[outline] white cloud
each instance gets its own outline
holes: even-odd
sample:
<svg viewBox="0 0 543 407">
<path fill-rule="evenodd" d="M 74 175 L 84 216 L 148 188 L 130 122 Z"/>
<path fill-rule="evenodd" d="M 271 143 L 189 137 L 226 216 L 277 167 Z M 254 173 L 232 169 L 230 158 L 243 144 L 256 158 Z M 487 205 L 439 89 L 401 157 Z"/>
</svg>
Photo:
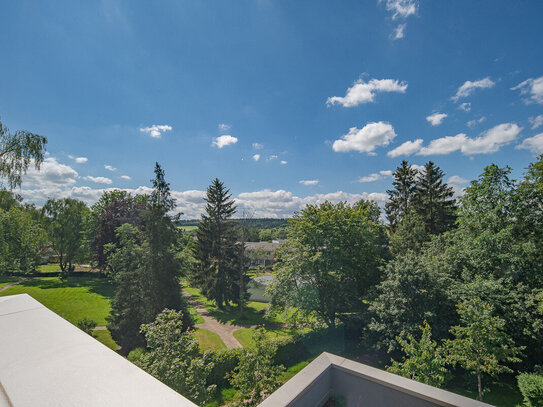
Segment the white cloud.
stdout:
<svg viewBox="0 0 543 407">
<path fill-rule="evenodd" d="M 399 24 L 394 30 L 393 34 L 392 35 L 392 39 L 394 39 L 395 40 L 404 38 L 405 35 L 404 32 L 406 25 L 406 23 L 402 23 L 404 24 Z"/>
<path fill-rule="evenodd" d="M 534 103 L 543 104 L 543 76 L 534 79 L 533 78 L 527 79 L 511 89 L 512 90 L 520 90 L 521 95 L 529 94 L 529 98 L 523 100 L 527 103 Z"/>
<path fill-rule="evenodd" d="M 123 179 L 126 180 L 131 180 L 131 177 L 127 175 L 123 175 L 119 177 Z"/>
<path fill-rule="evenodd" d="M 369 153 L 374 151 L 377 146 L 387 146 L 397 136 L 391 124 L 383 122 L 373 122 L 367 124 L 361 130 L 355 127 L 349 128 L 349 133 L 341 137 L 341 139 L 335 140 L 332 147 L 334 151 L 339 152 L 357 151 Z"/>
<path fill-rule="evenodd" d="M 455 136 L 448 136 L 441 138 L 436 139 L 431 141 L 427 147 L 422 147 L 417 153 L 417 155 L 435 155 L 448 154 L 461 149 L 463 145 L 467 142 L 467 136 L 464 134 L 459 134 Z"/>
<path fill-rule="evenodd" d="M 415 170 L 420 172 L 423 173 L 425 172 L 425 167 L 423 165 L 411 164 L 410 167 Z"/>
<path fill-rule="evenodd" d="M 393 13 L 392 17 L 394 20 L 398 18 L 406 18 L 413 15 L 417 12 L 418 2 L 415 0 L 378 0 L 381 2 L 385 2 L 386 7 L 387 11 L 391 12 Z"/>
<path fill-rule="evenodd" d="M 271 155 L 266 159 L 269 161 L 271 161 L 276 159 L 279 157 L 276 155 Z"/>
<path fill-rule="evenodd" d="M 252 157 L 253 160 L 255 161 L 259 161 L 259 160 L 261 156 L 260 154 L 254 154 Z"/>
<path fill-rule="evenodd" d="M 393 158 L 399 156 L 404 155 L 408 156 L 413 154 L 419 151 L 422 146 L 423 141 L 422 139 L 418 139 L 414 141 L 407 141 L 387 153 L 388 156 Z"/>
<path fill-rule="evenodd" d="M 83 178 L 90 181 L 91 181 L 95 183 L 112 184 L 112 180 L 110 178 L 104 177 L 99 177 L 87 176 Z"/>
<path fill-rule="evenodd" d="M 487 117 L 483 116 L 481 118 L 468 121 L 467 124 L 468 127 L 473 128 L 478 124 L 479 124 L 485 121 Z"/>
<path fill-rule="evenodd" d="M 107 170 L 112 171 L 116 171 L 116 168 L 110 165 L 104 165 L 104 168 Z"/>
<path fill-rule="evenodd" d="M 463 133 L 458 134 L 454 136 L 448 136 L 432 140 L 428 146 L 423 147 L 421 138 L 411 142 L 406 142 L 387 154 L 392 157 L 415 154 L 424 156 L 433 155 L 442 155 L 449 154 L 456 151 L 461 151 L 464 155 L 483 154 L 493 153 L 499 150 L 502 146 L 506 145 L 515 140 L 523 128 L 513 123 L 503 123 L 492 128 L 482 133 L 479 137 L 471 138 Z"/>
<path fill-rule="evenodd" d="M 543 125 L 543 115 L 539 115 L 536 117 L 532 117 L 528 119 L 529 123 L 533 126 L 531 128 L 534 130 Z"/>
<path fill-rule="evenodd" d="M 226 146 L 237 143 L 238 139 L 237 138 L 230 135 L 223 135 L 213 139 L 212 146 L 214 146 L 220 149 Z"/>
<path fill-rule="evenodd" d="M 447 183 L 452 184 L 461 185 L 465 184 L 469 182 L 468 180 L 456 175 L 455 176 L 451 176 L 448 180 Z"/>
<path fill-rule="evenodd" d="M 172 127 L 168 125 L 152 125 L 151 127 L 139 128 L 140 132 L 146 133 L 149 135 L 153 138 L 161 138 L 162 133 L 173 130 L 172 129 Z"/>
<path fill-rule="evenodd" d="M 286 165 L 288 162 L 284 160 L 283 160 L 279 163 L 282 165 Z"/>
<path fill-rule="evenodd" d="M 439 126 L 448 115 L 444 113 L 440 113 L 436 112 L 426 117 L 426 120 L 433 126 Z"/>
<path fill-rule="evenodd" d="M 27 174 L 23 176 L 23 187 L 32 187 L 37 186 L 45 188 L 60 188 L 75 184 L 78 174 L 73 168 L 67 165 L 59 163 L 54 157 L 46 157 L 40 167 L 40 171 L 36 170 L 33 164 L 30 165 L 28 169 Z"/>
<path fill-rule="evenodd" d="M 456 93 L 451 99 L 456 102 L 461 98 L 466 97 L 470 95 L 477 89 L 491 88 L 496 84 L 488 77 L 480 80 L 474 81 L 467 81 L 458 89 Z"/>
<path fill-rule="evenodd" d="M 374 173 L 367 176 L 359 177 L 358 182 L 363 183 L 367 183 L 376 181 L 381 179 L 381 178 L 380 174 L 376 173 Z"/>
<path fill-rule="evenodd" d="M 354 83 L 352 87 L 348 88 L 345 96 L 341 97 L 337 96 L 329 97 L 326 102 L 328 106 L 336 104 L 340 104 L 345 107 L 353 107 L 361 104 L 373 102 L 377 92 L 390 92 L 405 93 L 408 86 L 406 82 L 399 82 L 398 80 L 388 79 L 372 79 L 368 82 L 364 82 L 364 80 L 360 79 Z"/>
<path fill-rule="evenodd" d="M 461 104 L 460 104 L 458 108 L 466 112 L 469 112 L 471 109 L 471 103 L 469 102 L 465 102 Z"/>
<path fill-rule="evenodd" d="M 264 146 L 261 144 L 256 142 L 252 144 L 253 149 L 258 150 L 262 149 Z"/>
<path fill-rule="evenodd" d="M 542 154 L 543 152 L 543 133 L 540 133 L 532 137 L 524 139 L 522 143 L 515 148 L 519 149 L 527 149 L 531 151 L 532 153 L 537 154 Z"/>
<path fill-rule="evenodd" d="M 231 129 L 231 125 L 224 123 L 220 123 L 218 126 L 218 130 L 222 132 L 227 132 Z"/>
<path fill-rule="evenodd" d="M 317 185 L 319 182 L 319 180 L 300 180 L 299 183 L 304 185 L 307 186 Z"/>
<path fill-rule="evenodd" d="M 378 172 L 381 173 L 379 174 L 385 177 L 391 177 L 393 173 L 393 171 L 391 170 L 382 170 Z"/>
<path fill-rule="evenodd" d="M 78 163 L 86 163 L 88 160 L 88 158 L 84 157 L 78 157 L 74 158 L 75 162 Z"/>
</svg>

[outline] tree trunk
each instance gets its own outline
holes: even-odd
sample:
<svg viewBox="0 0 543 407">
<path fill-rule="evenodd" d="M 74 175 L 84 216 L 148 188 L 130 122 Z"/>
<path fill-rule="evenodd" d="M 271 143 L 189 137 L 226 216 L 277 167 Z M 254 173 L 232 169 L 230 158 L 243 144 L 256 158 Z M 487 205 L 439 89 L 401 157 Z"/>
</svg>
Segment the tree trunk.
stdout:
<svg viewBox="0 0 543 407">
<path fill-rule="evenodd" d="M 478 366 L 477 371 L 478 389 L 479 401 L 481 401 L 483 400 L 483 396 L 481 378 L 481 374 L 480 369 Z"/>
</svg>

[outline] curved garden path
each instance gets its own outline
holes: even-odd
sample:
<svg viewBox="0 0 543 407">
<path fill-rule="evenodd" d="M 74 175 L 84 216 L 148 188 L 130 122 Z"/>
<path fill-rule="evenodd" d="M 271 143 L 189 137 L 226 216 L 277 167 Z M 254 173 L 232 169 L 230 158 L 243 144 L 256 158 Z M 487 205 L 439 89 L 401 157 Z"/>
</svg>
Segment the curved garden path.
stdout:
<svg viewBox="0 0 543 407">
<path fill-rule="evenodd" d="M 227 323 L 221 323 L 211 316 L 206 308 L 199 302 L 193 299 L 191 295 L 182 288 L 182 293 L 188 301 L 204 319 L 204 323 L 197 324 L 195 328 L 203 328 L 215 333 L 222 339 L 227 348 L 241 348 L 243 347 L 237 339 L 233 336 L 233 332 L 239 329 L 246 328 L 255 328 L 257 325 L 238 325 Z"/>
<path fill-rule="evenodd" d="M 25 277 L 19 280 L 8 284 L 0 288 L 0 292 L 4 291 L 18 284 L 19 284 L 24 281 L 29 280 L 27 279 L 29 278 Z"/>
</svg>

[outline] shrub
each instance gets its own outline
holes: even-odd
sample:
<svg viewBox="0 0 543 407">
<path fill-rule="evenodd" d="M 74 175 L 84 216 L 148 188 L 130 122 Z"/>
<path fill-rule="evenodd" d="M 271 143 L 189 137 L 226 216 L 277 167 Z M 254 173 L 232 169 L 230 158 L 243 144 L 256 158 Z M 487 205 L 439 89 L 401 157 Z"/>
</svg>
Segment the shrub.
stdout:
<svg viewBox="0 0 543 407">
<path fill-rule="evenodd" d="M 525 405 L 531 407 L 543 407 L 543 376 L 537 374 L 531 373 L 523 373 L 517 376 L 518 386 L 524 398 Z"/>
<path fill-rule="evenodd" d="M 97 322 L 91 319 L 87 318 L 83 318 L 83 319 L 78 320 L 76 324 L 79 329 L 92 336 L 93 336 L 93 331 L 96 326 L 97 326 Z"/>
<path fill-rule="evenodd" d="M 208 378 L 208 385 L 214 384 L 221 388 L 229 386 L 228 376 L 235 369 L 239 362 L 240 356 L 243 352 L 243 349 L 230 349 L 214 352 L 209 352 L 211 361 L 213 362 L 214 366 Z"/>
</svg>

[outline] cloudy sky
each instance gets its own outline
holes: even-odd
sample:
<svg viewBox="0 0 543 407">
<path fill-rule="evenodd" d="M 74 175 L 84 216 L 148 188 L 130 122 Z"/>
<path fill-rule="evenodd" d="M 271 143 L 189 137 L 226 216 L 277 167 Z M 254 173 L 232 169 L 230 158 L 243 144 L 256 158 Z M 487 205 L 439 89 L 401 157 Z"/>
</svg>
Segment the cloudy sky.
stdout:
<svg viewBox="0 0 543 407">
<path fill-rule="evenodd" d="M 163 166 L 181 210 L 187 218 L 198 217 L 205 188 L 217 176 L 230 188 L 241 209 L 253 212 L 254 216 L 287 217 L 307 203 L 367 198 L 383 202 L 393 171 L 404 158 L 416 166 L 432 160 L 443 169 L 458 191 L 492 162 L 513 167 L 515 177 L 543 150 L 543 54 L 541 50 L 543 2 L 537 0 L 519 1 L 481 0 L 432 1 L 428 0 L 322 1 L 252 0 L 139 2 L 126 0 L 34 2 L 24 0 L 0 4 L 0 118 L 11 130 L 26 129 L 48 137 L 48 155 L 40 172 L 30 171 L 19 194 L 40 205 L 49 197 L 73 197 L 92 203 L 108 187 L 148 192 L 155 160 Z"/>
</svg>

